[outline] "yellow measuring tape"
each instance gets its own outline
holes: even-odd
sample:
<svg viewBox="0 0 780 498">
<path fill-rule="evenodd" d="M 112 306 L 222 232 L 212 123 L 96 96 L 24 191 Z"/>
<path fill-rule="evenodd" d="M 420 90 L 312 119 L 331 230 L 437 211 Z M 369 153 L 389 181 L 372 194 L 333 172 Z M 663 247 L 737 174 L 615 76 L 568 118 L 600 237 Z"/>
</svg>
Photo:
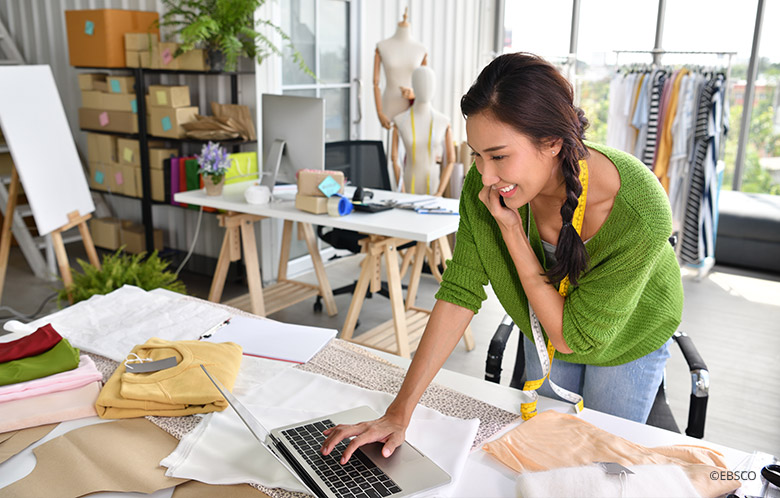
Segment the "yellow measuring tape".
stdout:
<svg viewBox="0 0 780 498">
<path fill-rule="evenodd" d="M 543 371 L 543 378 L 525 382 L 522 390 L 531 396 L 532 401 L 521 404 L 521 415 L 524 420 L 528 420 L 537 414 L 537 406 L 538 396 L 537 391 L 549 377 L 555 352 L 555 348 L 551 341 L 547 341 L 546 346 L 539 322 L 529 300 L 529 311 L 532 331 L 537 352 Z M 587 198 L 588 180 L 588 169 L 586 160 L 579 160 L 580 170 L 579 178 L 582 185 L 582 191 L 578 200 L 578 205 L 573 215 L 572 224 L 581 236 Z M 576 413 L 580 412 L 584 406 L 582 396 L 559 387 L 549 379 L 550 386 L 557 395 L 574 404 Z M 560 283 L 558 293 L 565 298 L 568 294 L 570 280 L 568 274 Z M 527 235 L 530 236 L 530 203 L 527 224 Z"/>
<path fill-rule="evenodd" d="M 416 139 L 415 126 L 414 109 L 412 106 L 410 109 L 412 140 L 412 166 L 414 167 L 416 160 Z M 432 134 L 433 124 L 433 114 L 431 114 L 431 119 L 429 129 L 427 148 L 429 160 L 431 155 Z M 415 193 L 415 175 L 413 170 L 411 181 L 410 193 Z M 427 175 L 427 179 L 426 194 L 430 194 L 430 175 Z"/>
</svg>

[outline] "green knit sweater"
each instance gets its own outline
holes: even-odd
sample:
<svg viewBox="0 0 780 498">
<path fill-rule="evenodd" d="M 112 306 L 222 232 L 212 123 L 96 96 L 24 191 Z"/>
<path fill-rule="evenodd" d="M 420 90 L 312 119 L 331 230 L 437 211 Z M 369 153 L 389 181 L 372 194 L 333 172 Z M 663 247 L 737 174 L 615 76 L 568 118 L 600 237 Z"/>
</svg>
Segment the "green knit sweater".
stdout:
<svg viewBox="0 0 780 498">
<path fill-rule="evenodd" d="M 587 146 L 604 154 L 616 165 L 622 182 L 609 216 L 600 229 L 585 245 L 589 255 L 589 267 L 579 278 L 579 285 L 570 287 L 563 310 L 563 336 L 573 354 L 556 353 L 556 358 L 568 362 L 604 366 L 619 365 L 639 358 L 657 349 L 669 339 L 680 323 L 683 301 L 681 275 L 674 251 L 668 240 L 672 230 L 671 211 L 667 197 L 656 177 L 636 158 L 619 150 L 587 142 Z M 486 297 L 484 286 L 490 283 L 499 301 L 518 327 L 533 341 L 526 295 L 497 223 L 477 195 L 482 188 L 481 175 L 473 166 L 466 177 L 460 200 L 460 222 L 453 257 L 448 263 L 437 298 L 477 312 Z M 548 270 L 539 233 L 531 212 L 530 244 L 543 267 Z M 525 227 L 529 209 L 527 205 L 519 209 Z"/>
</svg>

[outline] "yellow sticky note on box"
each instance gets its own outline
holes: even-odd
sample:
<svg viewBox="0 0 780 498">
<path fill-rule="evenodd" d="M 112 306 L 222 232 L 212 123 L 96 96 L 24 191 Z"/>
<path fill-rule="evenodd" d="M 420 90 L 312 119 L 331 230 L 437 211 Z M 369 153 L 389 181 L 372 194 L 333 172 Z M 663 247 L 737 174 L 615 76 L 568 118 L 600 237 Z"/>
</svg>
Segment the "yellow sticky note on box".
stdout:
<svg viewBox="0 0 780 498">
<path fill-rule="evenodd" d="M 126 162 L 131 163 L 132 163 L 133 159 L 133 150 L 127 147 L 125 147 L 123 151 L 123 157 Z"/>
<path fill-rule="evenodd" d="M 165 91 L 156 91 L 156 96 L 157 104 L 163 106 L 167 105 L 168 103 L 167 99 L 167 95 Z"/>
</svg>

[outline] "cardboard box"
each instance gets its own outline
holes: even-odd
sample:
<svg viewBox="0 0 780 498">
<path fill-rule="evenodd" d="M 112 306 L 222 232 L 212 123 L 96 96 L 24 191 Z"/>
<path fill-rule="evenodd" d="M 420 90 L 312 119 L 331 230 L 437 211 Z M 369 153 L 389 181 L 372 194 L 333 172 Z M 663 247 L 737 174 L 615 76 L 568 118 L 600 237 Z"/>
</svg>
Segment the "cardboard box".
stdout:
<svg viewBox="0 0 780 498">
<path fill-rule="evenodd" d="M 147 32 L 142 32 L 140 33 L 124 33 L 124 47 L 125 51 L 135 51 L 137 52 L 147 50 L 152 46 L 159 44 L 158 36 Z"/>
<path fill-rule="evenodd" d="M 138 140 L 134 139 L 118 138 L 116 144 L 116 159 L 119 163 L 124 164 L 139 166 L 141 165 L 140 150 L 140 145 Z M 147 145 L 150 147 L 150 159 L 152 147 L 160 147 L 164 145 L 164 142 L 156 141 L 149 141 Z"/>
<path fill-rule="evenodd" d="M 92 133 L 86 133 L 87 137 L 87 156 L 88 162 L 95 162 L 99 161 L 98 142 L 98 134 Z"/>
<path fill-rule="evenodd" d="M 124 111 L 109 111 L 97 109 L 90 109 L 81 107 L 79 110 L 79 126 L 83 129 L 87 129 L 125 133 L 138 133 L 138 127 L 137 114 L 132 112 Z"/>
<path fill-rule="evenodd" d="M 153 51 L 142 51 L 138 53 L 139 57 L 139 61 L 140 67 L 147 68 L 153 68 L 152 63 Z"/>
<path fill-rule="evenodd" d="M 145 236 L 145 230 L 143 226 L 123 219 L 120 233 L 121 237 L 121 243 L 125 246 L 124 251 L 131 253 L 138 253 L 146 251 Z M 163 235 L 161 229 L 153 229 L 153 248 L 159 251 L 163 249 Z"/>
<path fill-rule="evenodd" d="M 104 164 L 104 169 L 106 173 L 106 184 L 107 190 L 113 193 L 120 194 L 124 194 L 124 178 L 122 174 L 121 165 L 116 162 L 111 162 L 113 163 Z"/>
<path fill-rule="evenodd" d="M 97 162 L 89 162 L 89 185 L 91 189 L 102 191 L 108 191 L 108 177 L 109 171 L 105 164 Z"/>
<path fill-rule="evenodd" d="M 82 90 L 82 107 L 86 108 L 95 109 L 117 111 L 129 111 L 135 113 L 137 112 L 137 104 L 135 94 L 131 93 L 110 93 L 91 90 Z"/>
<path fill-rule="evenodd" d="M 190 96 L 190 90 L 188 86 L 176 86 L 154 85 L 149 85 L 148 92 L 149 97 L 148 102 L 151 107 L 165 107 L 172 108 L 187 107 L 191 105 Z"/>
<path fill-rule="evenodd" d="M 136 51 L 126 50 L 125 53 L 125 63 L 126 67 L 133 68 L 141 67 L 140 64 L 140 55 L 139 57 L 140 52 Z"/>
<path fill-rule="evenodd" d="M 206 61 L 206 54 L 204 50 L 200 49 L 194 49 L 180 55 L 177 59 L 179 62 L 179 70 L 198 71 L 206 71 L 210 69 Z"/>
<path fill-rule="evenodd" d="M 98 9 L 94 10 L 66 10 L 65 15 L 70 65 L 78 67 L 125 67 L 125 51 L 124 34 L 130 32 L 152 33 L 159 37 L 159 31 L 155 24 L 159 17 L 159 12 L 112 9 Z"/>
<path fill-rule="evenodd" d="M 121 221 L 115 218 L 92 218 L 89 222 L 90 229 L 92 238 L 95 246 L 111 250 L 115 250 L 119 248 L 121 244 Z"/>
<path fill-rule="evenodd" d="M 87 133 L 87 145 L 88 149 L 87 153 L 88 161 L 92 162 L 109 163 L 116 160 L 117 141 L 117 137 L 112 135 L 95 133 Z"/>
<path fill-rule="evenodd" d="M 117 192 L 132 197 L 139 197 L 142 190 L 141 185 L 136 183 L 135 166 L 127 164 L 119 164 L 115 166 L 115 176 L 119 177 L 120 174 L 122 179 L 121 191 Z"/>
<path fill-rule="evenodd" d="M 296 194 L 295 201 L 295 208 L 315 214 L 322 214 L 327 213 L 327 206 L 328 198 L 323 196 L 312 196 Z"/>
<path fill-rule="evenodd" d="M 133 76 L 109 76 L 107 79 L 108 87 L 108 91 L 113 94 L 125 94 L 134 93 L 134 88 L 135 80 Z"/>
<path fill-rule="evenodd" d="M 158 46 L 159 53 L 158 64 L 160 69 L 176 70 L 180 70 L 180 59 L 173 56 L 178 48 L 179 44 L 171 42 L 161 42 Z"/>
<path fill-rule="evenodd" d="M 150 169 L 151 181 L 151 197 L 153 201 L 165 202 L 165 182 L 164 171 L 161 169 Z"/>
<path fill-rule="evenodd" d="M 107 79 L 108 75 L 104 73 L 83 73 L 78 75 L 79 89 L 84 90 L 107 91 Z"/>
<path fill-rule="evenodd" d="M 149 148 L 149 164 L 151 169 L 163 170 L 164 166 L 163 161 L 173 156 L 177 156 L 179 153 L 177 149 L 167 148 Z"/>
<path fill-rule="evenodd" d="M 341 186 L 339 193 L 343 194 L 344 190 L 345 178 L 343 172 L 338 171 L 318 170 L 300 170 L 297 174 L 297 178 L 298 194 L 305 196 L 312 196 L 325 197 L 325 194 L 318 188 L 319 184 L 329 176 L 333 177 Z"/>
<path fill-rule="evenodd" d="M 196 120 L 196 116 L 198 113 L 198 107 L 191 107 L 168 108 L 162 107 L 150 107 L 148 117 L 148 127 L 150 135 L 159 137 L 180 138 L 184 138 L 186 133 L 181 124 Z"/>
</svg>

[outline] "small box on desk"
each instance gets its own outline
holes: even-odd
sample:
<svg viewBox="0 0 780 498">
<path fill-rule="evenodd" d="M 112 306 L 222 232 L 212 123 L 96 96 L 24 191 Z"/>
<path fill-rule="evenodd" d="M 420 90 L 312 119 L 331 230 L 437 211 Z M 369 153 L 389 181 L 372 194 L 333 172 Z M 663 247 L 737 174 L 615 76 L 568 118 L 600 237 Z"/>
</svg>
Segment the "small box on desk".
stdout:
<svg viewBox="0 0 780 498">
<path fill-rule="evenodd" d="M 82 107 L 79 110 L 79 126 L 83 129 L 88 129 L 124 133 L 138 133 L 138 127 L 137 114 L 132 112 L 124 111 L 108 111 L 97 109 L 89 109 Z"/>
<path fill-rule="evenodd" d="M 322 214 L 327 213 L 327 208 L 328 198 L 323 196 L 311 196 L 296 194 L 295 201 L 295 207 L 298 209 L 315 214 Z"/>
<path fill-rule="evenodd" d="M 123 220 L 121 223 L 121 244 L 125 246 L 124 250 L 129 253 L 137 254 L 146 251 L 145 230 L 144 226 L 135 223 L 131 221 Z M 160 251 L 163 249 L 163 234 L 161 229 L 153 229 L 153 249 Z"/>
<path fill-rule="evenodd" d="M 325 195 L 319 188 L 320 183 L 330 175 L 340 186 L 338 193 L 344 194 L 345 178 L 343 172 L 339 171 L 317 170 L 304 170 L 298 170 L 297 179 L 298 194 L 305 196 L 314 196 L 325 197 Z"/>
<path fill-rule="evenodd" d="M 92 238 L 95 246 L 111 250 L 115 250 L 119 248 L 121 244 L 120 234 L 121 222 L 115 218 L 92 218 L 89 222 Z"/>
<path fill-rule="evenodd" d="M 147 32 L 159 37 L 159 30 L 156 26 L 159 16 L 158 12 L 114 9 L 95 9 L 93 10 L 65 10 L 65 17 L 70 64 L 74 66 L 91 67 L 125 67 L 125 43 L 124 34 L 130 32 Z"/>
</svg>

